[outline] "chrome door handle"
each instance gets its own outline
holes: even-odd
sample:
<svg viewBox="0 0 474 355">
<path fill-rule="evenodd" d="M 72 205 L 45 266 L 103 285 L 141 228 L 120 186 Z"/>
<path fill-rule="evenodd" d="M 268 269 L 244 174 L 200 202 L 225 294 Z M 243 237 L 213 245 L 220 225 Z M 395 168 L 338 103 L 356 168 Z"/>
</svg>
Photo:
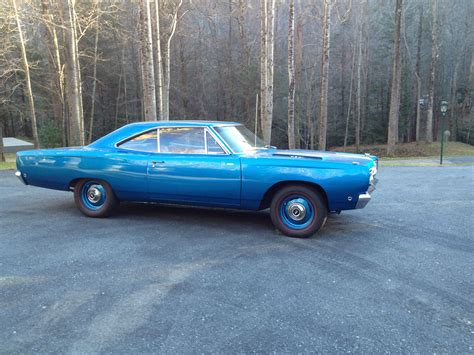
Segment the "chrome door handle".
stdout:
<svg viewBox="0 0 474 355">
<path fill-rule="evenodd" d="M 155 165 L 160 165 L 166 163 L 163 161 L 152 161 L 152 167 L 154 168 L 157 166 Z"/>
</svg>

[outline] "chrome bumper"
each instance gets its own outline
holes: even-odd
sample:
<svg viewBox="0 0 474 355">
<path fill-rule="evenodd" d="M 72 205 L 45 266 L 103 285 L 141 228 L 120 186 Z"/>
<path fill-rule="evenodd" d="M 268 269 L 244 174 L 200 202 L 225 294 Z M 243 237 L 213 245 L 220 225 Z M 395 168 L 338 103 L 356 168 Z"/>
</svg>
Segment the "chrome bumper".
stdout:
<svg viewBox="0 0 474 355">
<path fill-rule="evenodd" d="M 378 179 L 374 176 L 371 180 L 369 187 L 367 192 L 359 195 L 358 201 L 355 208 L 358 209 L 364 208 L 369 202 L 371 199 L 371 194 L 375 189 L 378 182 Z"/>
<path fill-rule="evenodd" d="M 364 193 L 366 194 L 360 194 L 358 200 L 358 201 L 355 208 L 358 209 L 364 208 L 369 202 L 371 199 L 371 195 L 368 193 Z"/>
<path fill-rule="evenodd" d="M 16 177 L 25 185 L 27 185 L 27 183 L 23 176 L 23 175 L 20 171 L 16 171 L 15 174 Z"/>
</svg>

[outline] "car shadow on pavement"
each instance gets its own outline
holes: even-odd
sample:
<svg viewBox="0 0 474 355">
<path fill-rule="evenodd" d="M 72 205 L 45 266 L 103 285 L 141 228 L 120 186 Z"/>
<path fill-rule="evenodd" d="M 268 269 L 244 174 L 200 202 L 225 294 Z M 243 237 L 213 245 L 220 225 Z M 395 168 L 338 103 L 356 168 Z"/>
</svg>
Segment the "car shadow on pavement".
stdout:
<svg viewBox="0 0 474 355">
<path fill-rule="evenodd" d="M 137 218 L 159 218 L 161 222 L 163 220 L 172 222 L 179 221 L 185 221 L 189 224 L 196 223 L 200 225 L 209 224 L 209 225 L 217 223 L 221 224 L 228 223 L 236 223 L 240 225 L 243 223 L 255 225 L 260 225 L 271 226 L 271 220 L 268 211 L 245 211 L 229 209 L 173 205 L 154 203 L 122 203 L 116 213 L 122 217 Z"/>
<path fill-rule="evenodd" d="M 176 223 L 184 223 L 190 228 L 200 228 L 205 227 L 214 229 L 216 228 L 234 231 L 239 229 L 243 232 L 252 230 L 252 234 L 257 233 L 268 233 L 281 235 L 281 233 L 275 229 L 271 221 L 269 210 L 257 211 L 246 211 L 227 209 L 186 206 L 182 206 L 154 203 L 127 203 L 121 204 L 115 217 L 132 221 L 143 221 L 155 223 L 164 223 L 172 225 Z M 351 217 L 347 215 L 330 214 L 325 225 L 317 234 L 317 238 L 326 238 L 334 236 L 341 233 L 351 233 L 350 221 Z"/>
</svg>

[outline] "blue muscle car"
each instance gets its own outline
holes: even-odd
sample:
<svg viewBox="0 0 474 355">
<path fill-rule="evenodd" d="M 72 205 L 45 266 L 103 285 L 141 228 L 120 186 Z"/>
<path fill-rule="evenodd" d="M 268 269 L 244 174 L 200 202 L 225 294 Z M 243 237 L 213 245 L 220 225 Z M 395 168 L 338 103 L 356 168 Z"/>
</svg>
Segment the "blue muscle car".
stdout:
<svg viewBox="0 0 474 355">
<path fill-rule="evenodd" d="M 52 189 L 73 191 L 76 204 L 82 213 L 90 217 L 103 217 L 109 215 L 121 201 L 156 202 L 252 210 L 261 210 L 269 208 L 274 225 L 286 235 L 296 237 L 307 237 L 318 231 L 325 223 L 328 213 L 364 207 L 369 201 L 376 182 L 378 160 L 375 156 L 304 150 L 281 150 L 266 145 L 249 130 L 239 123 L 202 121 L 155 121 L 129 124 L 99 139 L 88 146 L 67 148 L 24 151 L 17 153 L 17 175 L 24 184 Z"/>
</svg>

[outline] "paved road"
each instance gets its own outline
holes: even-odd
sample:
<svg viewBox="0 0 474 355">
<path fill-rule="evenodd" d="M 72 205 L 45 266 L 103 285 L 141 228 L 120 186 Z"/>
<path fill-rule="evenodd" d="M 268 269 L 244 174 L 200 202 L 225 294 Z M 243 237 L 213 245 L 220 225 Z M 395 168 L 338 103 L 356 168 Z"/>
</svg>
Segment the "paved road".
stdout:
<svg viewBox="0 0 474 355">
<path fill-rule="evenodd" d="M 71 194 L 23 186 L 8 172 L 0 172 L 0 353 L 32 352 L 189 353 L 269 352 L 434 353 L 473 353 L 474 343 L 474 242 L 474 166 L 461 167 L 386 167 L 379 172 L 380 183 L 373 200 L 364 210 L 348 212 L 332 217 L 318 237 L 302 240 L 283 237 L 273 230 L 268 214 L 235 212 L 147 205 L 124 205 L 115 217 L 107 219 L 87 219 L 76 210 Z"/>
</svg>

